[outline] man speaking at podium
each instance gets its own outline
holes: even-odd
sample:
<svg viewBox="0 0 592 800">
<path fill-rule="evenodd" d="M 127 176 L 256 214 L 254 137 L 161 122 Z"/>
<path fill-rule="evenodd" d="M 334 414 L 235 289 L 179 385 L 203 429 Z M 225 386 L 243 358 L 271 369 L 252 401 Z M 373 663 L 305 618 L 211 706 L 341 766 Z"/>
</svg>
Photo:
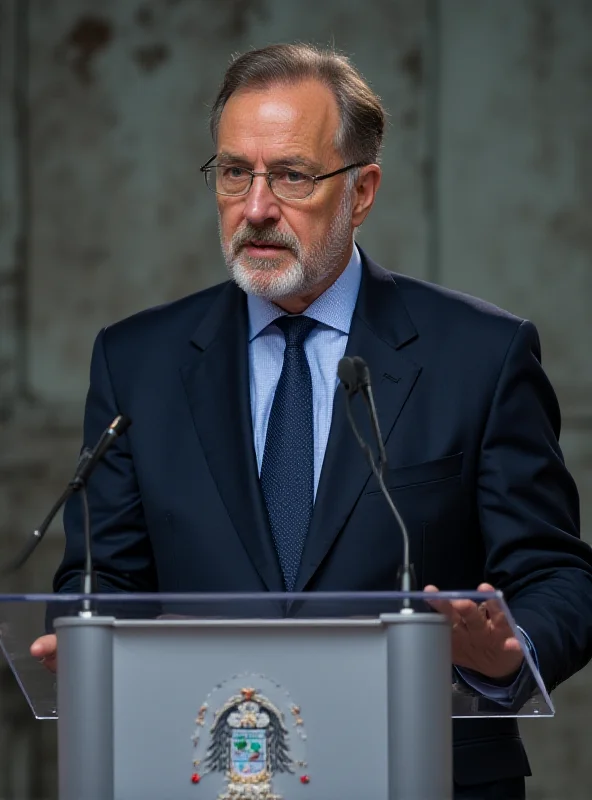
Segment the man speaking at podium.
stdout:
<svg viewBox="0 0 592 800">
<path fill-rule="evenodd" d="M 221 245 L 231 281 L 135 316 L 101 331 L 94 346 L 84 428 L 84 443 L 91 446 L 114 415 L 125 412 L 134 422 L 98 467 L 89 486 L 94 560 L 101 591 L 221 592 L 394 590 L 402 551 L 400 534 L 346 420 L 343 392 L 337 392 L 337 364 L 344 355 L 363 357 L 369 366 L 390 467 L 385 481 L 410 532 L 412 557 L 420 585 L 448 589 L 500 589 L 529 642 L 549 690 L 581 668 L 592 655 L 592 558 L 578 534 L 578 495 L 558 447 L 559 409 L 542 367 L 535 326 L 484 302 L 382 269 L 354 244 L 354 233 L 373 207 L 381 177 L 379 159 L 385 116 L 380 101 L 345 57 L 303 45 L 278 45 L 245 54 L 230 65 L 210 116 L 215 153 L 203 166 L 207 185 L 217 196 Z M 454 727 L 454 773 L 456 798 L 523 798 L 528 765 L 514 720 L 458 720 Z M 467 601 L 440 608 L 453 620 L 453 662 L 479 674 L 483 684 L 510 685 L 521 668 L 521 649 L 508 627 L 491 623 L 477 605 Z M 83 526 L 77 501 L 65 509 L 66 552 L 54 582 L 58 592 L 79 592 L 84 556 Z M 45 636 L 31 648 L 36 656 L 55 657 L 55 639 Z"/>
</svg>

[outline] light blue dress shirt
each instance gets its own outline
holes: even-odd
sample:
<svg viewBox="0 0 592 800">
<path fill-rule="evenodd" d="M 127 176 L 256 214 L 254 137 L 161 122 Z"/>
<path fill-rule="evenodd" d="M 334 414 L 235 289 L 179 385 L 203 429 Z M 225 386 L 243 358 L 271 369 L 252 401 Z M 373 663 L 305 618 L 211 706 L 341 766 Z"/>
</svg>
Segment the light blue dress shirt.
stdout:
<svg viewBox="0 0 592 800">
<path fill-rule="evenodd" d="M 315 498 L 330 430 L 335 391 L 338 385 L 337 366 L 345 351 L 362 275 L 361 257 L 354 243 L 352 255 L 346 268 L 334 283 L 302 313 L 319 323 L 308 336 L 304 346 L 311 373 L 313 398 L 314 465 L 314 492 Z M 253 295 L 248 295 L 250 397 L 255 450 L 259 473 L 263 458 L 269 417 L 277 384 L 282 370 L 285 345 L 284 335 L 273 322 L 287 313 L 270 301 Z M 490 698 L 502 702 L 508 702 L 519 686 L 525 669 L 524 667 L 512 686 L 502 687 L 489 684 L 474 674 L 458 669 L 466 683 Z M 526 640 L 536 663 L 536 652 L 527 634 L 520 629 Z"/>
<path fill-rule="evenodd" d="M 305 316 L 315 319 L 319 323 L 307 337 L 304 346 L 311 373 L 313 398 L 314 465 L 314 492 L 316 496 L 322 466 L 329 435 L 335 391 L 338 385 L 337 366 L 344 354 L 361 280 L 362 268 L 360 254 L 354 244 L 352 256 L 346 268 L 334 283 L 303 312 Z M 260 474 L 269 417 L 277 384 L 282 370 L 285 345 L 284 335 L 273 322 L 287 313 L 272 302 L 252 295 L 248 295 L 250 396 L 255 449 Z"/>
</svg>

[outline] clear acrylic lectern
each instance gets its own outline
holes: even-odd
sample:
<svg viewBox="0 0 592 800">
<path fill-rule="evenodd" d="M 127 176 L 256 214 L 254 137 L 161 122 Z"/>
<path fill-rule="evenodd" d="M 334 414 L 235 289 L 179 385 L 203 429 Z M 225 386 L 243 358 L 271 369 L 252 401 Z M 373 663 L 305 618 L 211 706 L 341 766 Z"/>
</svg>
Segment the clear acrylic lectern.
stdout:
<svg viewBox="0 0 592 800">
<path fill-rule="evenodd" d="M 0 645 L 37 719 L 58 718 L 60 800 L 381 800 L 445 800 L 452 796 L 452 717 L 552 716 L 555 711 L 531 656 L 500 593 L 354 593 L 170 595 L 95 595 L 88 601 L 77 595 L 29 595 L 0 597 Z M 454 667 L 449 622 L 429 604 L 438 598 L 492 601 L 523 645 L 524 663 L 518 678 L 508 687 Z M 59 666 L 56 677 L 28 654 L 31 641 L 54 625 L 58 640 Z"/>
</svg>

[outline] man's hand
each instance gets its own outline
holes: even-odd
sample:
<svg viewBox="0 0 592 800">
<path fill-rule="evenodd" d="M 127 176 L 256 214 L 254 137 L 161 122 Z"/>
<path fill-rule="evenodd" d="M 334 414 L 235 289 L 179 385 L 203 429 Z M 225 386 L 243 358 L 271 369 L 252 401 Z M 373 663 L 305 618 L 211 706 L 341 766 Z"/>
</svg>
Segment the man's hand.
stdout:
<svg viewBox="0 0 592 800">
<path fill-rule="evenodd" d="M 57 637 L 53 634 L 45 635 L 39 638 L 31 645 L 30 650 L 31 655 L 39 660 L 46 668 L 55 673 L 57 668 Z"/>
<path fill-rule="evenodd" d="M 488 600 L 478 605 L 470 600 L 459 600 L 449 601 L 435 600 L 430 602 L 433 608 L 448 617 L 452 626 L 452 659 L 455 666 L 467 668 L 493 679 L 509 678 L 520 669 L 523 659 L 520 643 L 511 629 L 497 600 Z M 478 591 L 489 592 L 495 591 L 491 584 L 483 583 L 478 586 Z M 437 586 L 427 585 L 423 591 L 430 592 L 438 592 Z"/>
</svg>

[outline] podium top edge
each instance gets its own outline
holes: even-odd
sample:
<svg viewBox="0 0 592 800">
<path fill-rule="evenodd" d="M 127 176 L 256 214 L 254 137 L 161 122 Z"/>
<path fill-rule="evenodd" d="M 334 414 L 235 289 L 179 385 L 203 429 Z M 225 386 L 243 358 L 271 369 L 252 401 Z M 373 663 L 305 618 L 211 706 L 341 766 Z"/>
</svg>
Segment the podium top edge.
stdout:
<svg viewBox="0 0 592 800">
<path fill-rule="evenodd" d="M 440 614 L 434 613 L 408 615 L 388 613 L 376 617 L 358 618 L 345 617 L 292 618 L 177 618 L 165 617 L 153 619 L 117 619 L 109 616 L 81 617 L 59 617 L 54 620 L 55 629 L 61 629 L 68 627 L 99 627 L 125 629 L 168 628 L 293 628 L 381 628 L 396 624 L 436 624 L 440 625 L 448 624 L 447 618 Z"/>
<path fill-rule="evenodd" d="M 136 603 L 150 602 L 167 603 L 186 602 L 206 603 L 210 601 L 218 603 L 240 601 L 252 603 L 259 601 L 293 602 L 298 601 L 346 601 L 353 600 L 357 602 L 374 601 L 400 602 L 406 600 L 414 601 L 470 599 L 479 602 L 495 599 L 504 600 L 503 592 L 499 591 L 487 592 L 465 591 L 424 592 L 416 591 L 407 593 L 401 592 L 301 592 L 223 593 L 122 593 L 101 593 L 86 595 L 79 593 L 42 593 L 0 594 L 0 603 L 25 602 L 36 602 L 60 604 L 68 604 L 88 600 L 106 603 Z"/>
</svg>

